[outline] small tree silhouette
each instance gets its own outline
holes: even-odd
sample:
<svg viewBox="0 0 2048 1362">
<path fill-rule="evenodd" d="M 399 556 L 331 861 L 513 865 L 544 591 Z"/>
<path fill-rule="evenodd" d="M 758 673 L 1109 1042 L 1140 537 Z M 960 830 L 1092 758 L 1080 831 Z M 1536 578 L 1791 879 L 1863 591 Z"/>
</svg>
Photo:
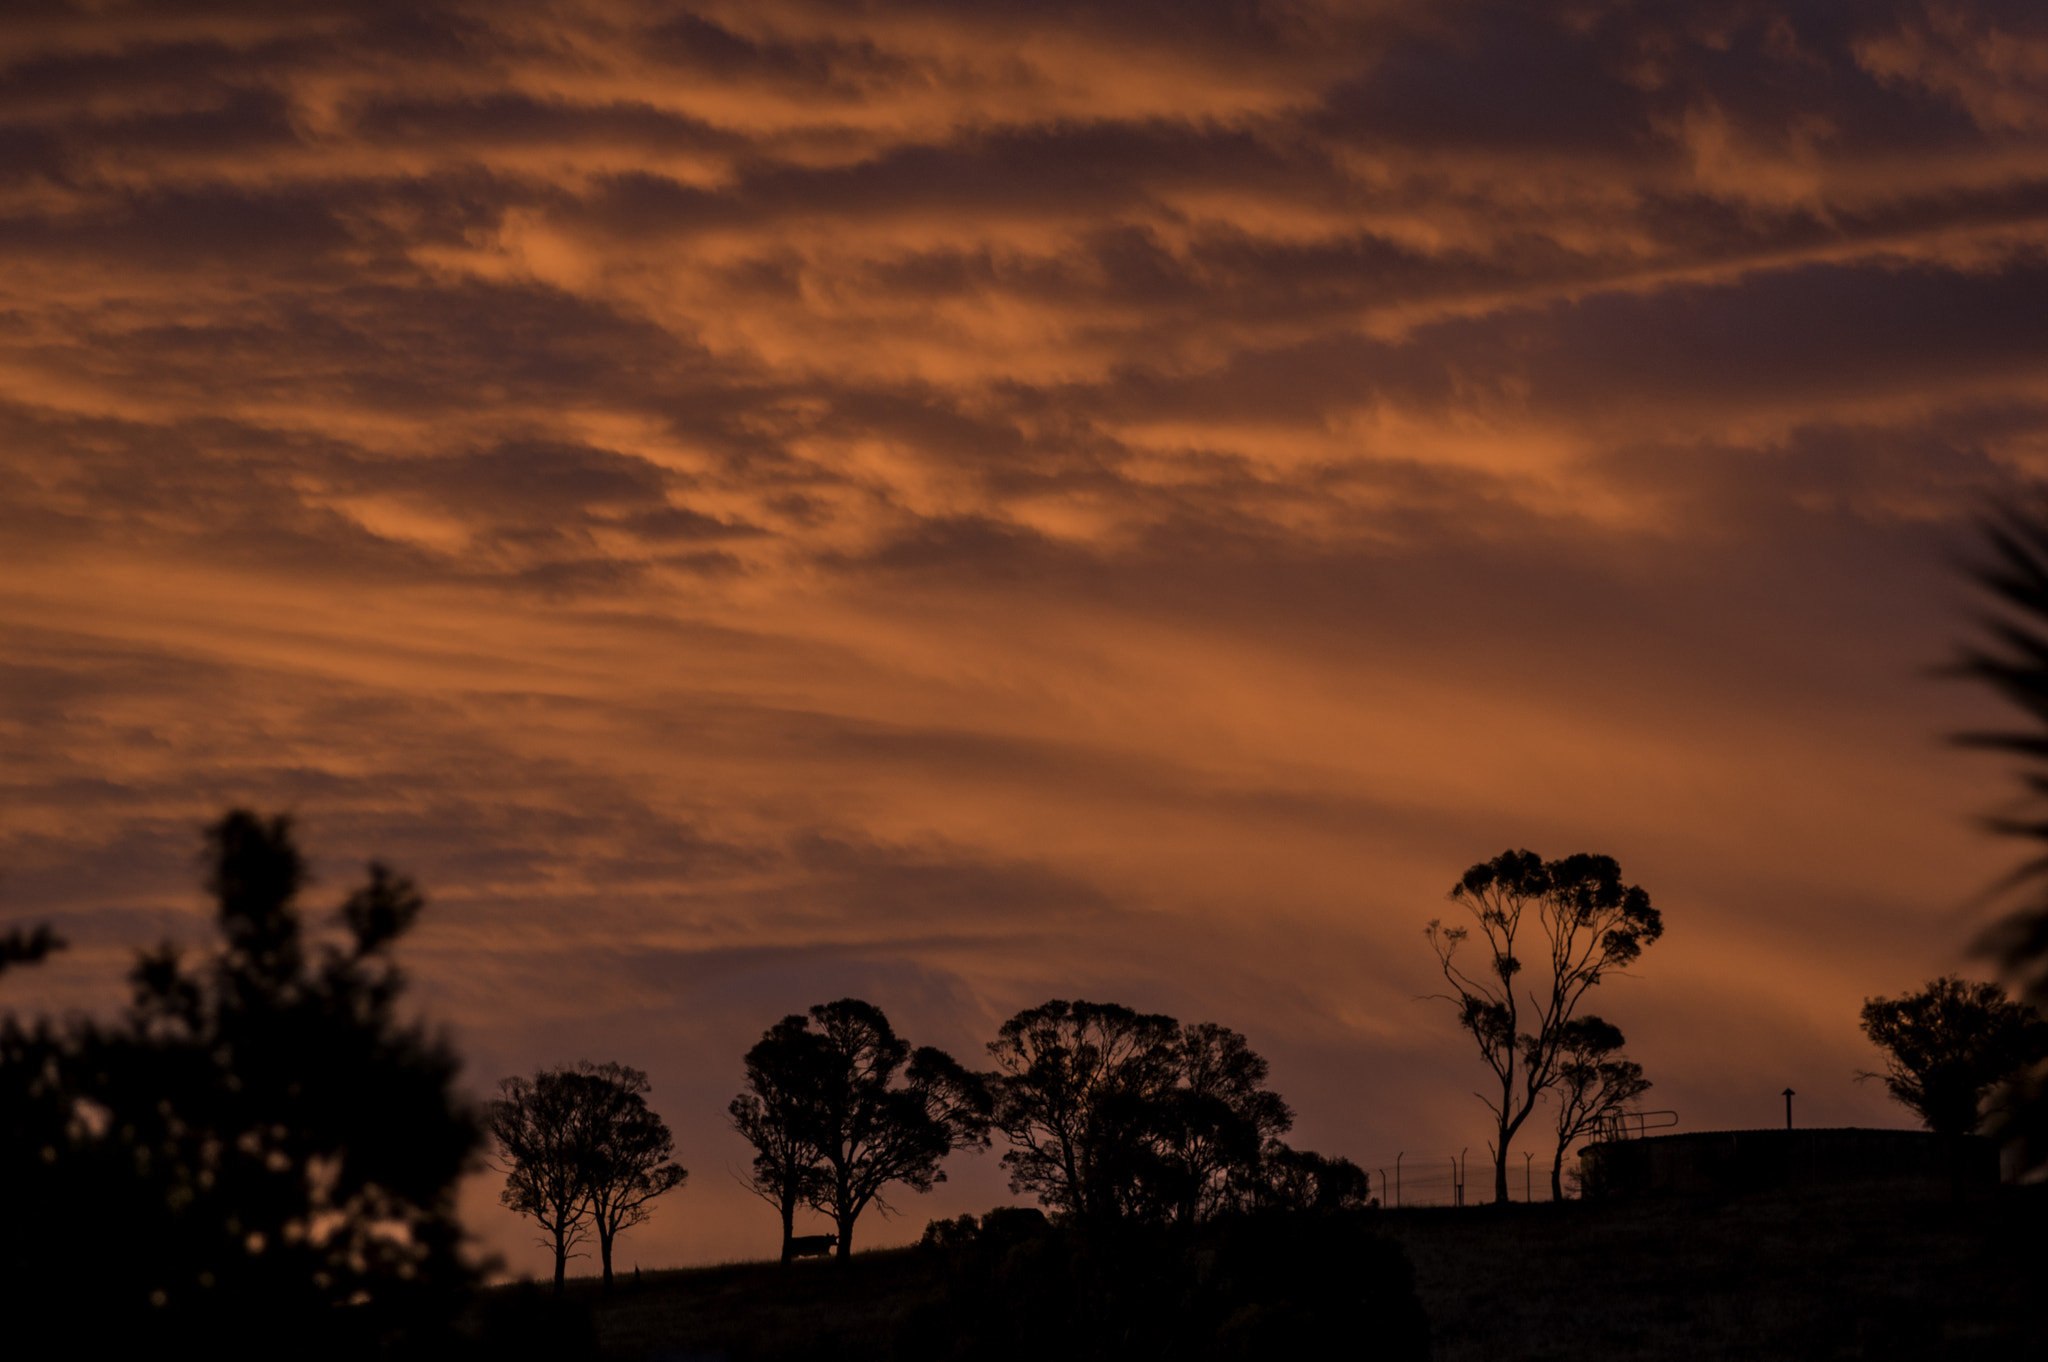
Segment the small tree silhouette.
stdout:
<svg viewBox="0 0 2048 1362">
<path fill-rule="evenodd" d="M 643 1095 L 651 1090 L 645 1072 L 614 1063 L 598 1065 L 584 1061 L 572 1067 L 541 1071 L 532 1078 L 510 1077 L 500 1081 L 501 1098 L 490 1109 L 490 1128 L 507 1162 L 502 1203 L 535 1221 L 541 1230 L 540 1244 L 554 1255 L 554 1293 L 564 1290 L 567 1261 L 593 1231 L 599 1240 L 604 1288 L 612 1289 L 612 1246 L 619 1231 L 647 1221 L 652 1200 L 684 1183 L 688 1172 L 670 1160 L 674 1141 L 664 1121 L 647 1107 Z"/>
<path fill-rule="evenodd" d="M 1969 983 L 1952 975 L 1929 982 L 1922 992 L 1895 998 L 1867 998 L 1860 1017 L 1868 1039 L 1886 1053 L 1884 1074 L 1859 1074 L 1859 1078 L 1882 1077 L 1891 1096 L 1919 1116 L 1935 1133 L 1957 1135 L 1975 1132 L 1983 1119 L 1983 1101 L 1998 1087 L 2048 1056 L 2048 1024 L 2031 1008 L 2011 1000 L 1997 983 Z"/>
<path fill-rule="evenodd" d="M 1641 1065 L 1620 1055 L 1625 1040 L 1620 1030 L 1597 1016 L 1590 1015 L 1567 1022 L 1561 1032 L 1556 1093 L 1559 1105 L 1556 1126 L 1557 1142 L 1550 1177 L 1552 1200 L 1563 1200 L 1562 1165 L 1571 1145 L 1610 1118 L 1622 1112 L 1653 1085 L 1644 1078 Z"/>
<path fill-rule="evenodd" d="M 664 1121 L 644 1101 L 651 1088 L 646 1073 L 616 1063 L 578 1066 L 578 1076 L 586 1084 L 585 1111 L 588 1128 L 585 1180 L 592 1221 L 599 1240 L 604 1289 L 610 1291 L 613 1283 L 613 1247 L 618 1232 L 649 1220 L 652 1201 L 686 1182 L 688 1171 L 671 1160 L 674 1139 Z"/>
<path fill-rule="evenodd" d="M 1569 1024 L 1584 994 L 1608 974 L 1632 964 L 1663 932 L 1662 918 L 1641 888 L 1623 883 L 1618 865 L 1611 857 L 1581 854 L 1548 863 L 1522 849 L 1470 867 L 1448 896 L 1471 915 L 1480 931 L 1488 957 L 1476 973 L 1467 973 L 1455 958 L 1472 929 L 1432 920 L 1424 930 L 1454 995 L 1441 995 L 1457 1006 L 1459 1024 L 1472 1036 L 1498 1084 L 1498 1096 L 1480 1094 L 1495 1118 L 1495 1202 L 1508 1202 L 1508 1147 L 1545 1092 L 1559 1082 Z M 1532 907 L 1544 957 L 1533 988 L 1518 982 L 1526 963 L 1518 952 Z"/>
<path fill-rule="evenodd" d="M 534 1220 L 541 1230 L 540 1245 L 550 1251 L 554 1259 L 553 1285 L 557 1297 L 564 1291 L 567 1261 L 589 1234 L 592 1212 L 586 1189 L 587 1131 L 582 1112 L 584 1087 L 572 1071 L 559 1069 L 539 1072 L 531 1080 L 513 1075 L 500 1081 L 501 1097 L 490 1105 L 489 1127 L 505 1160 L 506 1184 L 499 1199 L 509 1208 Z"/>
</svg>

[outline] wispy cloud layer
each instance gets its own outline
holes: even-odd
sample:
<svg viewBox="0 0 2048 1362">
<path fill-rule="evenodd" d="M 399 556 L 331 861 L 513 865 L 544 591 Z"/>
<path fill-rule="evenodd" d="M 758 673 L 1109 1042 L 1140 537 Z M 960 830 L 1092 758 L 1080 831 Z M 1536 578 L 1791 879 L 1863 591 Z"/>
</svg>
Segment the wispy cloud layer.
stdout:
<svg viewBox="0 0 2048 1362">
<path fill-rule="evenodd" d="M 1926 679 L 1968 622 L 1953 565 L 1974 511 L 2041 475 L 2048 452 L 2048 23 L 2016 4 L 652 3 L 352 4 L 292 16 L 270 4 L 14 6 L 0 23 L 0 610 L 6 912 L 56 916 L 80 948 L 36 984 L 53 1001 L 91 1000 L 139 938 L 196 931 L 195 828 L 230 802 L 297 809 L 332 891 L 370 854 L 417 873 L 436 901 L 415 974 L 473 1056 L 472 1079 L 586 1055 L 646 1065 L 699 1178 L 644 1239 L 646 1262 L 752 1252 L 770 1236 L 718 1170 L 741 1155 L 718 1121 L 747 1043 L 786 1010 L 863 991 L 924 1038 L 971 1053 L 1007 1012 L 1054 994 L 1109 996 L 1240 1026 L 1267 1053 L 1312 1142 L 1351 1154 L 1470 1144 L 1478 1112 L 1417 931 L 1461 869 L 1508 846 L 1610 852 L 1666 906 L 1673 932 L 1604 1003 L 1689 1125 L 1761 1121 L 1788 1082 L 1832 1121 L 1890 1120 L 1879 1095 L 1856 1088 L 1855 1004 L 1953 965 L 1969 933 L 1958 909 L 2002 863 L 1965 823 L 1998 786 L 1935 739 L 1982 717 L 1974 698 Z M 1001 1194 L 990 1169 L 964 1170 L 933 1209 L 977 1209 Z M 524 1241 L 479 1192 L 478 1229 L 518 1262 Z"/>
</svg>

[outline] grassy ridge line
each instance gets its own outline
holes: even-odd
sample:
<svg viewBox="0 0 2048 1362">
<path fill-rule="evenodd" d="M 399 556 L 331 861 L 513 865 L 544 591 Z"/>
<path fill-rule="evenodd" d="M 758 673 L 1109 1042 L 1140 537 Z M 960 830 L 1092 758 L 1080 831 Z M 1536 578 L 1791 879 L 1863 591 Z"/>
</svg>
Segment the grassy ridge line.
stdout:
<svg viewBox="0 0 2048 1362">
<path fill-rule="evenodd" d="M 810 1359 L 842 1358 L 850 1362 L 883 1362 L 891 1356 L 896 1325 L 907 1313 L 941 1294 L 943 1263 L 912 1248 L 858 1251 L 843 1265 L 827 1259 L 803 1260 L 784 1266 L 772 1260 L 669 1270 L 622 1276 L 611 1298 L 605 1297 L 596 1276 L 569 1279 L 566 1300 L 590 1310 L 600 1354 L 609 1359 L 728 1357 L 733 1362 L 806 1362 Z M 493 1289 L 490 1295 L 504 1298 L 526 1288 L 514 1284 Z"/>
<path fill-rule="evenodd" d="M 2002 1188 L 1960 1205 L 1918 1188 L 1867 1185 L 1762 1193 L 1748 1196 L 1390 1212 L 1385 1227 L 1407 1248 L 1432 1325 L 1435 1362 L 1502 1362 L 1513 1359 L 1625 1362 L 1741 1358 L 1908 1358 L 1923 1362 L 2048 1358 L 2048 1187 Z"/>
<path fill-rule="evenodd" d="M 1737 1358 L 1907 1358 L 1974 1362 L 2048 1358 L 2048 1187 L 2008 1188 L 1966 1204 L 1869 1186 L 1710 1199 L 1406 1209 L 1382 1213 L 1382 1227 L 1407 1250 L 1433 1328 L 1435 1362 L 1513 1362 L 1518 1359 L 1633 1362 Z M 605 1301 L 594 1278 L 571 1281 L 570 1299 L 591 1307 L 602 1354 L 622 1362 L 726 1356 L 733 1362 L 888 1359 L 898 1320 L 942 1291 L 940 1262 L 911 1248 L 856 1253 L 843 1270 L 828 1261 L 744 1263 L 645 1274 Z"/>
</svg>

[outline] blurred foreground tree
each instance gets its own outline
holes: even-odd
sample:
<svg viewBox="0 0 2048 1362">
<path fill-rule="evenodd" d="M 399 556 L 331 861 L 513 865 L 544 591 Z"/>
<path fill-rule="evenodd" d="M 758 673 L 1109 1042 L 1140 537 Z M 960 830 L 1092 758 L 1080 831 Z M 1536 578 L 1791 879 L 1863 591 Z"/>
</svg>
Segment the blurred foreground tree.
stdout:
<svg viewBox="0 0 2048 1362">
<path fill-rule="evenodd" d="M 2012 1001 L 1996 982 L 1969 983 L 1952 975 L 1929 982 L 1922 992 L 1893 999 L 1867 998 L 1861 1013 L 1863 1031 L 1886 1055 L 1885 1085 L 1892 1096 L 1915 1113 L 1936 1134 L 1973 1134 L 1985 1121 L 1984 1100 L 1996 1090 L 2048 1056 L 2048 1023 L 2031 1007 Z"/>
<path fill-rule="evenodd" d="M 1610 973 L 1624 969 L 1664 932 L 1661 917 L 1642 888 L 1624 884 L 1614 858 L 1583 853 L 1549 863 L 1522 849 L 1470 867 L 1448 896 L 1472 916 L 1485 943 L 1486 959 L 1471 973 L 1456 958 L 1472 929 L 1432 920 L 1424 930 L 1454 995 L 1442 995 L 1457 1007 L 1459 1024 L 1474 1038 L 1498 1085 L 1498 1096 L 1481 1095 L 1496 1120 L 1494 1201 L 1509 1201 L 1507 1170 L 1510 1143 L 1545 1094 L 1561 1080 L 1575 1012 L 1584 995 Z M 1541 937 L 1539 971 L 1525 981 L 1521 939 L 1532 907 Z"/>
<path fill-rule="evenodd" d="M 1961 734 L 1959 742 L 2015 753 L 2023 759 L 2022 783 L 2033 806 L 2016 815 L 1992 820 L 1993 829 L 2043 845 L 2041 852 L 2016 870 L 2011 883 L 2026 887 L 2030 900 L 1984 936 L 1979 947 L 1998 958 L 2020 987 L 2021 1001 L 2048 1016 L 2048 663 L 2048 498 L 2037 497 L 2032 507 L 2001 512 L 1984 527 L 1991 554 L 1973 573 L 2000 609 L 1984 626 L 1992 642 L 1965 650 L 1959 668 L 1963 675 L 1983 682 L 2020 710 L 2027 722 L 2018 731 Z M 2036 1063 L 2014 1079 L 2000 1101 L 2002 1116 L 1987 1132 L 2017 1148 L 2023 1168 L 2048 1168 L 2048 1064 Z"/>
<path fill-rule="evenodd" d="M 1625 1039 L 1618 1028 L 1596 1016 L 1590 1015 L 1569 1020 L 1561 1030 L 1555 1092 L 1559 1104 L 1556 1125 L 1557 1140 L 1550 1177 L 1553 1202 L 1563 1200 L 1563 1162 L 1572 1144 L 1622 1112 L 1653 1085 L 1644 1077 L 1641 1065 L 1620 1055 Z"/>
<path fill-rule="evenodd" d="M 236 811 L 208 830 L 208 850 L 224 950 L 192 969 L 170 945 L 141 955 L 132 974 L 133 1003 L 118 1025 L 0 1022 L 0 1185 L 7 1187 L 9 1233 L 0 1237 L 0 1282 L 54 1331 L 66 1356 L 186 1351 L 207 1357 L 351 1357 L 438 1349 L 473 1275 L 459 1257 L 453 1192 L 477 1145 L 477 1126 L 452 1092 L 457 1063 L 448 1048 L 396 1017 L 403 981 L 389 954 L 424 906 L 413 886 L 378 865 L 342 906 L 338 940 L 310 950 L 296 903 L 306 873 L 287 820 Z M 45 934 L 7 937 L 6 963 L 28 962 L 57 944 Z"/>
</svg>

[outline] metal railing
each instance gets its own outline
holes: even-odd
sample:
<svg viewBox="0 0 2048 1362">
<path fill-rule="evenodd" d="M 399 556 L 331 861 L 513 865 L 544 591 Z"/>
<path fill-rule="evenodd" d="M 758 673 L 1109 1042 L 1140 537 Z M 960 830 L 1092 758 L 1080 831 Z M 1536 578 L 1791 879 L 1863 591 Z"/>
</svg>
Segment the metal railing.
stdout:
<svg viewBox="0 0 2048 1362">
<path fill-rule="evenodd" d="M 1595 1142 L 1601 1142 L 1644 1137 L 1648 1132 L 1675 1127 L 1680 1120 L 1676 1111 L 1619 1112 L 1605 1119 L 1591 1132 L 1590 1139 Z"/>
</svg>

